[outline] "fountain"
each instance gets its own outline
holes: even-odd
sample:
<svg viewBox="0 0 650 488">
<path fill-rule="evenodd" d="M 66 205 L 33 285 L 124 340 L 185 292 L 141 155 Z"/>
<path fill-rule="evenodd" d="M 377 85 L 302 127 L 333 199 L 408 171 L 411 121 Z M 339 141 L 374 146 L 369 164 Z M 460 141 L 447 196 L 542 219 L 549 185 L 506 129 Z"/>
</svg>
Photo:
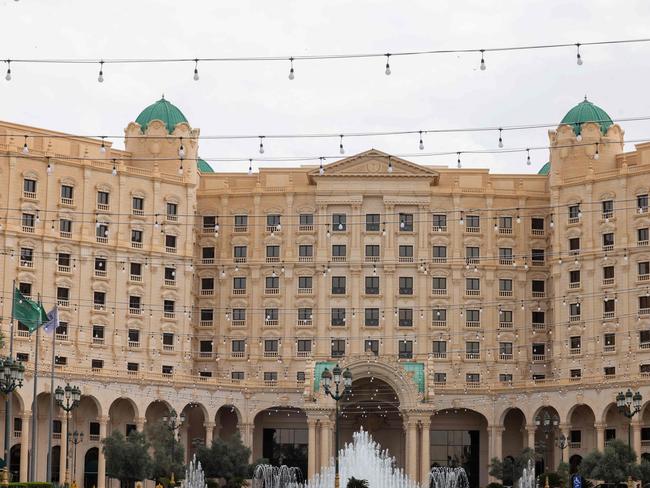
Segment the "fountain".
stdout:
<svg viewBox="0 0 650 488">
<path fill-rule="evenodd" d="M 390 456 L 387 450 L 382 450 L 379 444 L 375 442 L 367 431 L 362 430 L 353 434 L 353 443 L 346 444 L 341 450 L 339 455 L 340 477 L 340 486 L 345 487 L 350 477 L 366 480 L 371 488 L 419 488 L 418 484 L 407 476 L 402 469 L 396 467 L 394 457 Z M 333 464 L 324 468 L 305 484 L 305 488 L 334 488 L 335 468 Z"/>
<path fill-rule="evenodd" d="M 199 460 L 198 464 L 196 460 L 196 455 L 194 455 L 192 460 L 188 466 L 185 472 L 185 479 L 181 481 L 180 488 L 207 488 L 204 473 Z"/>
<path fill-rule="evenodd" d="M 535 471 L 535 464 L 531 458 L 523 469 L 522 474 L 520 478 L 517 483 L 517 488 L 536 488 Z"/>
<path fill-rule="evenodd" d="M 255 467 L 253 478 L 253 488 L 297 488 L 302 486 L 302 473 L 300 469 L 295 467 L 290 467 L 283 465 L 278 467 L 266 464 L 262 464 Z"/>
<path fill-rule="evenodd" d="M 429 476 L 430 483 L 429 484 L 429 488 L 468 488 L 469 484 L 468 477 L 463 467 L 448 467 L 432 467 Z"/>
</svg>

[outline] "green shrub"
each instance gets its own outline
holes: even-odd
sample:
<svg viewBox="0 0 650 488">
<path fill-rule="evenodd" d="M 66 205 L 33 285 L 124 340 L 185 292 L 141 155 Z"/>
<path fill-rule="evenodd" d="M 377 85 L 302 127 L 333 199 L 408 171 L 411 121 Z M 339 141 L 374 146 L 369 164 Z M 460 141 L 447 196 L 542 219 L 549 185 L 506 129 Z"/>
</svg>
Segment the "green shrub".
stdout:
<svg viewBox="0 0 650 488">
<path fill-rule="evenodd" d="M 54 487 L 53 483 L 45 482 L 14 482 L 8 484 L 9 487 L 18 488 L 52 488 Z"/>
<path fill-rule="evenodd" d="M 503 485 L 500 483 L 495 482 L 491 482 L 485 487 L 488 488 L 503 488 Z"/>
<path fill-rule="evenodd" d="M 546 482 L 546 478 L 548 478 L 549 487 L 554 488 L 562 488 L 562 481 L 558 473 L 554 472 L 546 472 L 537 476 L 538 485 L 541 487 L 544 487 Z"/>
<path fill-rule="evenodd" d="M 347 487 L 348 488 L 368 488 L 369 485 L 367 480 L 358 479 L 353 477 L 352 477 L 348 480 Z"/>
</svg>

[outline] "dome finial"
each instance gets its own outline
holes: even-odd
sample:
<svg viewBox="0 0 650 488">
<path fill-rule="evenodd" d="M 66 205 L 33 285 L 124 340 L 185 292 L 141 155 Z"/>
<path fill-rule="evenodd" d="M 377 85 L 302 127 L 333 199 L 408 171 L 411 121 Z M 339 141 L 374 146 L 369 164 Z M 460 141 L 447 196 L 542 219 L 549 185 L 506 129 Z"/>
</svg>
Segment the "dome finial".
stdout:
<svg viewBox="0 0 650 488">
<path fill-rule="evenodd" d="M 161 96 L 161 99 L 164 100 L 165 99 L 164 94 L 164 92 Z M 585 95 L 585 99 L 586 101 L 586 97 Z"/>
<path fill-rule="evenodd" d="M 587 96 L 585 93 L 584 100 L 586 103 L 588 101 Z"/>
</svg>

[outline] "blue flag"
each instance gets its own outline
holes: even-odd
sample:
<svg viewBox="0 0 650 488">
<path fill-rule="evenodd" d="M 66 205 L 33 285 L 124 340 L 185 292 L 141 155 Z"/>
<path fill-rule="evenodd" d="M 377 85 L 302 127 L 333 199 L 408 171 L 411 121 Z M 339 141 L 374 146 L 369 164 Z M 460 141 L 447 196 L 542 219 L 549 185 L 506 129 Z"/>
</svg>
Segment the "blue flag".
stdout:
<svg viewBox="0 0 650 488">
<path fill-rule="evenodd" d="M 46 334 L 54 334 L 56 330 L 59 326 L 59 318 L 58 309 L 56 305 L 54 308 L 47 313 L 48 320 L 43 325 L 43 329 Z"/>
</svg>

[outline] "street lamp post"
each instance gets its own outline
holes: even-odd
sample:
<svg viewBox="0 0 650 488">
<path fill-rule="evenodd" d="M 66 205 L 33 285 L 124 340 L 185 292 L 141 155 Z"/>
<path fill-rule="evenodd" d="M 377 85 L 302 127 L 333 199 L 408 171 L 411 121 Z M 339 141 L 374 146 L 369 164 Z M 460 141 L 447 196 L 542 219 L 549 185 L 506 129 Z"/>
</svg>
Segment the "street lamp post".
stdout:
<svg viewBox="0 0 650 488">
<path fill-rule="evenodd" d="M 71 386 L 68 382 L 65 387 L 66 388 L 57 387 L 55 391 L 55 400 L 58 406 L 66 412 L 66 433 L 70 432 L 69 431 L 70 412 L 75 408 L 79 406 L 81 398 L 81 390 L 76 386 Z M 70 436 L 66 435 L 66 456 L 65 469 L 64 484 L 69 486 L 69 476 L 70 472 L 69 465 L 69 446 Z"/>
<path fill-rule="evenodd" d="M 569 444 L 568 439 L 564 433 L 561 433 L 557 441 L 557 444 L 561 451 L 561 463 L 564 463 L 564 449 L 566 449 L 567 448 Z"/>
<path fill-rule="evenodd" d="M 72 467 L 73 474 L 73 478 L 76 479 L 77 448 L 77 445 L 83 441 L 84 434 L 82 431 L 81 433 L 75 430 L 73 433 L 68 432 L 67 434 L 71 441 L 74 447 L 73 450 L 73 469 Z"/>
<path fill-rule="evenodd" d="M 638 391 L 634 393 L 628 388 L 627 393 L 619 392 L 616 398 L 616 404 L 619 412 L 629 420 L 628 431 L 628 447 L 631 451 L 631 420 L 641 410 L 642 396 Z"/>
<path fill-rule="evenodd" d="M 181 413 L 179 417 L 175 409 L 172 409 L 169 416 L 163 416 L 162 421 L 171 432 L 173 437 L 172 442 L 171 452 L 172 468 L 174 463 L 175 455 L 175 443 L 177 434 L 180 438 L 180 429 L 186 418 L 184 413 Z M 171 475 L 171 480 L 175 479 L 173 471 Z"/>
<path fill-rule="evenodd" d="M 557 428 L 559 424 L 559 418 L 557 414 L 550 414 L 548 410 L 544 410 L 543 413 L 537 415 L 534 420 L 537 427 L 542 429 L 544 433 L 546 438 L 548 439 L 549 434 L 553 432 Z M 546 472 L 546 465 L 548 461 L 548 442 L 545 442 L 544 448 L 545 458 L 545 464 L 544 469 Z"/>
<path fill-rule="evenodd" d="M 0 390 L 9 401 L 9 394 L 17 388 L 22 387 L 24 378 L 24 373 L 25 369 L 22 363 L 18 361 L 14 361 L 11 357 L 0 357 Z M 9 469 L 10 439 L 9 435 L 11 428 L 11 420 L 8 407 L 5 411 L 5 426 L 4 441 L 5 451 L 4 455 L 5 459 L 5 467 L 3 468 L 1 478 L 2 484 L 7 484 L 9 481 Z"/>
<path fill-rule="evenodd" d="M 339 424 L 339 402 L 344 396 L 351 394 L 352 384 L 352 375 L 347 367 L 343 373 L 338 363 L 331 372 L 326 367 L 321 376 L 322 383 L 325 394 L 330 396 L 335 402 L 336 407 L 335 424 L 335 488 L 339 488 Z M 343 390 L 339 389 L 343 378 Z M 332 380 L 334 383 L 335 390 L 332 392 Z"/>
</svg>

